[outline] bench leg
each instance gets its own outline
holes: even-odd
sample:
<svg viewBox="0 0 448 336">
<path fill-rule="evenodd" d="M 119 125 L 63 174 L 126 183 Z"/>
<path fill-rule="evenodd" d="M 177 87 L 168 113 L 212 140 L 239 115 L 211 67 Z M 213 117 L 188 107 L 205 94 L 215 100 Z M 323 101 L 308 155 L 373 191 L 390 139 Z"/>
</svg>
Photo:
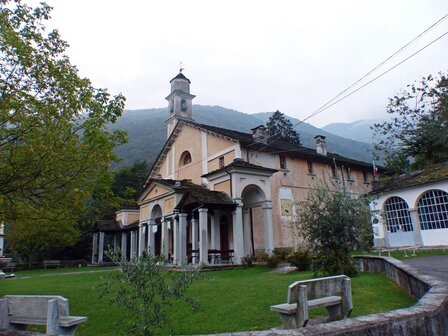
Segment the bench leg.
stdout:
<svg viewBox="0 0 448 336">
<path fill-rule="evenodd" d="M 297 321 L 295 314 L 288 314 L 280 313 L 279 312 L 282 323 L 283 328 L 286 329 L 294 329 L 298 328 Z"/>
<path fill-rule="evenodd" d="M 48 300 L 47 323 L 47 329 L 46 333 L 49 335 L 67 335 L 71 336 L 75 335 L 76 329 L 77 326 L 67 327 L 63 328 L 59 326 L 59 321 L 58 304 L 57 300 Z"/>
<path fill-rule="evenodd" d="M 26 325 L 12 324 L 9 322 L 8 307 L 7 299 L 0 299 L 0 329 L 20 330 L 24 330 L 28 326 Z"/>
<path fill-rule="evenodd" d="M 328 321 L 334 321 L 343 319 L 342 308 L 342 304 L 338 304 L 331 306 L 327 306 L 326 309 L 328 313 L 329 316 Z"/>
<path fill-rule="evenodd" d="M 305 327 L 307 324 L 309 320 L 308 305 L 307 288 L 304 284 L 299 286 L 298 295 L 297 307 L 296 318 L 296 323 L 297 327 Z"/>
<path fill-rule="evenodd" d="M 343 318 L 348 318 L 350 315 L 352 311 L 353 307 L 352 299 L 351 284 L 351 278 L 347 278 L 343 280 L 342 287 L 342 312 Z"/>
</svg>

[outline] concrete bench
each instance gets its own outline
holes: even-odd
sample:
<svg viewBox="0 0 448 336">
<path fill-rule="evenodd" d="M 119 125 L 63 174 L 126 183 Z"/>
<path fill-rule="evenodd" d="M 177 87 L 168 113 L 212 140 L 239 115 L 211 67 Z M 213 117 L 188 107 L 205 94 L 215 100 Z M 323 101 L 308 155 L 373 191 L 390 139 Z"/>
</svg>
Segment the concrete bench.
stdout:
<svg viewBox="0 0 448 336">
<path fill-rule="evenodd" d="M 350 278 L 344 275 L 339 276 L 334 276 L 293 282 L 288 288 L 288 295 L 286 303 L 271 306 L 271 310 L 280 313 L 282 324 L 285 329 L 291 329 L 305 327 L 309 320 L 308 310 L 316 308 L 325 307 L 329 315 L 328 321 L 338 320 L 349 317 L 353 307 L 351 289 L 351 282 Z"/>
<path fill-rule="evenodd" d="M 67 299 L 61 296 L 39 295 L 7 295 L 0 298 L 0 329 L 24 330 L 29 325 L 46 325 L 46 334 L 51 335 L 75 335 L 77 325 L 87 321 L 87 317 L 81 316 L 69 316 L 69 304 Z"/>
<path fill-rule="evenodd" d="M 44 269 L 47 269 L 47 267 L 56 267 L 57 269 L 62 265 L 62 261 L 58 260 L 44 260 L 43 263 Z"/>
</svg>

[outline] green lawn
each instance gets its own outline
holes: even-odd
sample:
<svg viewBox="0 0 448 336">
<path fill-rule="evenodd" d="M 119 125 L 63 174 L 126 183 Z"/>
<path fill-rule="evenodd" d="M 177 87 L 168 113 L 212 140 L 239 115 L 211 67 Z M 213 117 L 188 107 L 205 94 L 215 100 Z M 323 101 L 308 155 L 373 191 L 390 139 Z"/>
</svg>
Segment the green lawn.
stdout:
<svg viewBox="0 0 448 336">
<path fill-rule="evenodd" d="M 280 325 L 280 320 L 278 314 L 270 311 L 270 305 L 281 303 L 286 301 L 287 286 L 294 281 L 313 277 L 311 272 L 283 274 L 274 273 L 264 267 L 217 271 L 204 273 L 205 278 L 195 283 L 188 293 L 199 300 L 202 308 L 194 314 L 183 304 L 174 305 L 172 312 L 175 330 L 179 334 L 197 334 L 267 329 Z M 81 268 L 85 273 L 78 274 L 79 269 L 73 269 L 20 272 L 16 275 L 26 277 L 1 281 L 0 295 L 11 294 L 51 294 L 65 296 L 70 300 L 71 315 L 86 315 L 90 320 L 78 328 L 77 335 L 126 335 L 127 325 L 120 320 L 121 315 L 118 308 L 111 306 L 107 300 L 99 298 L 97 287 L 104 277 L 116 270 L 100 268 Z M 356 316 L 396 309 L 412 305 L 417 301 L 399 289 L 384 274 L 362 273 L 352 279 L 352 287 L 354 306 L 352 316 Z"/>
<path fill-rule="evenodd" d="M 390 256 L 396 259 L 400 260 L 417 257 L 421 257 L 441 255 L 448 255 L 448 249 L 428 250 L 422 249 L 424 250 L 418 250 L 420 249 L 415 250 L 415 255 L 413 249 L 401 250 L 390 250 Z M 367 255 L 378 256 L 378 252 L 372 252 L 362 253 L 359 251 L 354 251 L 352 255 Z M 386 257 L 388 256 L 388 252 L 381 252 L 381 256 Z"/>
</svg>

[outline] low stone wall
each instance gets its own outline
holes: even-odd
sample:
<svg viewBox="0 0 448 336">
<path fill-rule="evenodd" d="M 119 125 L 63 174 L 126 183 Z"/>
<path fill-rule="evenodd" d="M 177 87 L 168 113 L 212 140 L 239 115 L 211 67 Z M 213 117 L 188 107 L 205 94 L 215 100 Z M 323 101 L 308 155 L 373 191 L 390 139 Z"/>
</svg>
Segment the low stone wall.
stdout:
<svg viewBox="0 0 448 336">
<path fill-rule="evenodd" d="M 319 335 L 382 336 L 388 335 L 401 336 L 422 336 L 426 335 L 437 336 L 448 336 L 448 284 L 420 274 L 413 268 L 393 258 L 381 257 L 359 256 L 356 260 L 360 271 L 377 272 L 383 272 L 411 295 L 420 299 L 414 306 L 384 313 L 374 314 L 327 323 L 319 324 L 313 326 L 292 330 L 270 330 L 254 332 L 227 333 L 222 335 L 238 335 L 243 336 L 255 335 L 259 336 L 266 335 L 300 335 L 315 336 Z"/>
</svg>

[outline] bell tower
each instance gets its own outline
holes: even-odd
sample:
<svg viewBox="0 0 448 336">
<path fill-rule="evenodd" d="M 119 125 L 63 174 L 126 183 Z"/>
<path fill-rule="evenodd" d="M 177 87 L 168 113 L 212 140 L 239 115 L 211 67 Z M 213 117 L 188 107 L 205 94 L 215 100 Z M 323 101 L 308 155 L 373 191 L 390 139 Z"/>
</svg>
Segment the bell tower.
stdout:
<svg viewBox="0 0 448 336">
<path fill-rule="evenodd" d="M 182 72 L 183 69 L 181 67 L 179 74 L 170 80 L 171 88 L 171 93 L 165 98 L 169 104 L 169 114 L 167 122 L 167 138 L 169 137 L 180 119 L 193 121 L 192 114 L 192 99 L 195 98 L 195 95 L 190 94 L 190 81 Z"/>
</svg>

